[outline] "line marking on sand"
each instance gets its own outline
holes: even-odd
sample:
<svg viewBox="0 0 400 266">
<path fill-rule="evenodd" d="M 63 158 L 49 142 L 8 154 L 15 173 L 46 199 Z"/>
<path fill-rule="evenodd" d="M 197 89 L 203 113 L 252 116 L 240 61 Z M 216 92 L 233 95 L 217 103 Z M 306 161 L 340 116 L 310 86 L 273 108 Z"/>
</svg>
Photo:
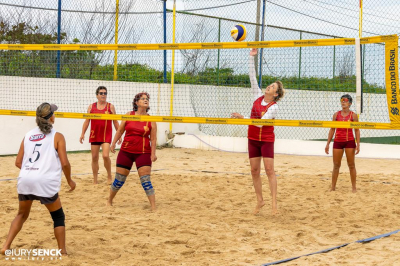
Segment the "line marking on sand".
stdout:
<svg viewBox="0 0 400 266">
<path fill-rule="evenodd" d="M 263 266 L 274 265 L 282 263 L 285 263 L 299 258 L 316 254 L 325 253 L 329 252 L 330 251 L 344 247 L 350 244 L 357 243 L 368 243 L 377 239 L 383 238 L 397 233 L 400 232 L 400 229 L 398 230 L 383 234 L 368 238 L 344 244 L 330 248 L 315 252 L 299 256 L 281 260 L 269 263 L 263 264 L 261 265 Z"/>
</svg>

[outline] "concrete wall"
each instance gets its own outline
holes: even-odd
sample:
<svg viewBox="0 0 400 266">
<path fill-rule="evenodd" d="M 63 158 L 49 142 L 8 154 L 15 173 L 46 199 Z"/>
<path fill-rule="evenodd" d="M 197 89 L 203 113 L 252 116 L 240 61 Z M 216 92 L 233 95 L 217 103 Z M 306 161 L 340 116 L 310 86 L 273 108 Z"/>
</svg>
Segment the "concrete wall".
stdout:
<svg viewBox="0 0 400 266">
<path fill-rule="evenodd" d="M 107 86 L 108 90 L 108 101 L 115 105 L 117 113 L 124 114 L 132 109 L 132 100 L 135 94 L 142 91 L 147 91 L 151 97 L 150 104 L 151 108 L 150 115 L 170 115 L 170 84 L 122 82 L 89 80 L 34 78 L 0 76 L 0 109 L 36 110 L 37 106 L 45 101 L 57 104 L 61 112 L 86 112 L 88 105 L 96 101 L 95 90 L 99 85 Z M 252 106 L 251 88 L 205 86 L 201 85 L 182 85 L 176 84 L 174 88 L 174 116 L 183 116 L 228 117 L 231 112 L 240 112 L 248 115 Z M 340 109 L 339 99 L 343 92 L 323 92 L 296 90 L 287 89 L 285 97 L 279 104 L 280 110 L 277 119 L 330 120 L 334 112 Z M 247 146 L 246 134 L 248 126 L 199 124 L 178 124 L 174 123 L 172 132 L 186 132 L 184 136 L 176 136 L 173 144 L 179 147 L 201 147 L 189 134 L 193 134 L 204 137 L 214 145 L 218 147 L 226 147 L 227 151 L 246 150 Z M 20 144 L 25 133 L 36 126 L 34 117 L 0 116 L 0 137 L 3 141 L 0 147 L 0 155 L 17 153 Z M 308 139 L 326 139 L 329 129 L 323 128 L 298 128 L 276 127 L 277 149 L 285 153 L 290 153 L 294 151 L 300 155 L 303 150 L 301 144 L 298 148 L 295 140 Z M 67 119 L 57 118 L 55 128 L 66 136 L 68 151 L 89 150 L 90 146 L 88 142 L 88 130 L 85 144 L 79 143 L 83 120 L 79 119 Z M 362 121 L 388 122 L 386 95 L 380 94 L 364 94 L 364 109 L 365 113 L 360 116 Z M 400 131 L 363 130 L 361 134 L 365 137 L 400 135 Z M 166 134 L 169 130 L 169 123 L 158 123 L 158 145 L 164 144 L 167 140 Z M 290 147 L 290 151 L 286 152 L 284 147 Z M 216 135 L 227 137 L 211 137 Z M 290 138 L 295 142 L 287 142 Z M 319 153 L 319 145 L 315 154 Z M 310 147 L 310 154 L 314 154 Z"/>
<path fill-rule="evenodd" d="M 219 150 L 233 152 L 247 153 L 248 149 L 247 138 L 231 137 L 224 137 L 204 135 L 176 135 L 173 141 L 174 147 L 210 150 Z M 319 156 L 332 156 L 333 141 L 330 145 L 330 154 L 326 155 L 325 152 L 326 141 L 313 141 L 299 140 L 277 139 L 274 147 L 275 153 L 298 155 Z M 400 145 L 390 145 L 376 144 L 362 143 L 360 151 L 356 158 L 375 158 L 400 159 Z"/>
</svg>

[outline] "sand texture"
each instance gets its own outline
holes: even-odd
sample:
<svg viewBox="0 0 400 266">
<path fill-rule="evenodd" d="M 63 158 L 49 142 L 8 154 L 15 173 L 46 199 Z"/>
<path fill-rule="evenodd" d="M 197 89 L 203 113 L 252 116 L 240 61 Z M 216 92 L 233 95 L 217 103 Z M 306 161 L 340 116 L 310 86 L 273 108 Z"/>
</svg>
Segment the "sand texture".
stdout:
<svg viewBox="0 0 400 266">
<path fill-rule="evenodd" d="M 356 159 L 358 193 L 352 193 L 349 172 L 344 157 L 336 192 L 329 192 L 332 164 L 332 157 L 289 156 L 277 154 L 275 158 L 275 169 L 278 176 L 278 216 L 271 215 L 270 197 L 267 177 L 263 171 L 263 195 L 267 203 L 258 215 L 251 214 L 256 203 L 247 154 L 167 148 L 157 151 L 158 161 L 153 164 L 152 180 L 156 193 L 157 211 L 152 213 L 136 171 L 130 174 L 125 184 L 115 198 L 113 207 L 105 206 L 110 187 L 106 184 L 106 173 L 100 156 L 99 185 L 92 185 L 90 153 L 69 154 L 74 179 L 77 184 L 76 190 L 68 194 L 64 176 L 60 195 L 66 217 L 67 249 L 71 256 L 60 261 L 33 262 L 29 261 L 16 261 L 13 265 L 197 265 L 257 265 L 313 252 L 400 229 L 400 163 L 396 160 L 368 159 Z M 355 243 L 330 252 L 301 258 L 281 265 L 400 265 L 400 232 L 389 237 L 363 244 Z M 34 202 L 29 218 L 12 244 L 14 249 L 57 248 L 53 233 L 53 223 L 47 209 L 38 202 Z M 10 224 L 19 210 L 15 179 L 8 181 L 0 180 L 0 242 L 4 243 Z M 19 171 L 14 165 L 15 156 L 0 157 L 0 179 L 17 178 Z M 0 256 L 0 265 L 11 265 L 4 256 Z M 111 156 L 114 173 L 117 154 Z"/>
</svg>

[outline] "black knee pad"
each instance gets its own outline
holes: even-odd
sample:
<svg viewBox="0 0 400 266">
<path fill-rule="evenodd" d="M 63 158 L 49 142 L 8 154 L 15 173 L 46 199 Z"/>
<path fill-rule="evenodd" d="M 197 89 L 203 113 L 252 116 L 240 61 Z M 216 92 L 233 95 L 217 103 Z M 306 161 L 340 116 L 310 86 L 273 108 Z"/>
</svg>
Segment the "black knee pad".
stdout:
<svg viewBox="0 0 400 266">
<path fill-rule="evenodd" d="M 51 212 L 50 213 L 54 223 L 54 228 L 61 226 L 65 226 L 65 215 L 63 211 L 62 206 L 61 208 L 55 211 Z"/>
</svg>

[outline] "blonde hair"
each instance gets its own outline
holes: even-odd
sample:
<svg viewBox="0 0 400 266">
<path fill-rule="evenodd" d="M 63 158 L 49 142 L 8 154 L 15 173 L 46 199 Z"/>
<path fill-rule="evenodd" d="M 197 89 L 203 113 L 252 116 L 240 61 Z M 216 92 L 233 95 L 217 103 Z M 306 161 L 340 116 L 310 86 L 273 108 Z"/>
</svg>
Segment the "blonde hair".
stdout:
<svg viewBox="0 0 400 266">
<path fill-rule="evenodd" d="M 36 122 L 39 128 L 44 134 L 48 134 L 50 133 L 53 126 L 49 121 L 51 117 L 48 119 L 43 118 L 51 114 L 51 108 L 50 104 L 46 103 L 42 103 L 41 105 L 37 107 L 36 114 Z"/>
<path fill-rule="evenodd" d="M 274 82 L 275 83 L 279 86 L 278 87 L 276 93 L 279 95 L 274 97 L 274 101 L 276 102 L 283 98 L 285 93 L 285 90 L 282 82 L 278 80 Z"/>
</svg>

